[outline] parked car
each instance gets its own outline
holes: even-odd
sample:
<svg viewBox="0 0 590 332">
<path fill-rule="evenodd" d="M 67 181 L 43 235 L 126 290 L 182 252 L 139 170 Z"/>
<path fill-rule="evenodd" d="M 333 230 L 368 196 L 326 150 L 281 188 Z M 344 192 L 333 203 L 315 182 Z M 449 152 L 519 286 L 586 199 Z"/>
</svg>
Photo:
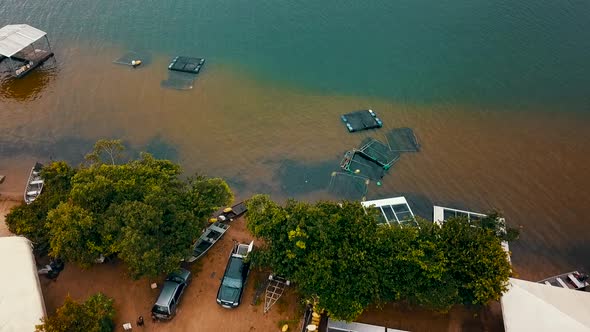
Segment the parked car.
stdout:
<svg viewBox="0 0 590 332">
<path fill-rule="evenodd" d="M 217 303 L 226 308 L 234 308 L 239 306 L 250 269 L 250 263 L 247 259 L 248 254 L 253 250 L 253 241 L 249 244 L 236 244 L 232 249 L 217 295 Z"/>
<path fill-rule="evenodd" d="M 168 275 L 163 285 L 159 296 L 155 304 L 152 308 L 152 315 L 159 319 L 172 319 L 176 313 L 180 300 L 191 279 L 191 272 L 184 269 L 180 269 Z"/>
</svg>

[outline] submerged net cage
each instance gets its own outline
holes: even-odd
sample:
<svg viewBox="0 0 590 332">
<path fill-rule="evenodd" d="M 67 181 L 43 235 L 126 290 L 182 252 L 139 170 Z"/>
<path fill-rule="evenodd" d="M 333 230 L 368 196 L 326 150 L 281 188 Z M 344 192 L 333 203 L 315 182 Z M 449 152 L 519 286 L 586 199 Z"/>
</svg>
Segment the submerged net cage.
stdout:
<svg viewBox="0 0 590 332">
<path fill-rule="evenodd" d="M 417 138 L 411 128 L 396 128 L 386 133 L 386 138 L 388 142 L 389 146 L 392 151 L 401 152 L 419 152 L 420 148 Z"/>
<path fill-rule="evenodd" d="M 178 90 L 189 90 L 193 88 L 196 75 L 183 72 L 176 71 L 172 71 L 168 70 L 168 79 L 162 81 L 161 84 L 162 87 L 167 88 Z"/>
<path fill-rule="evenodd" d="M 141 65 L 146 65 L 151 63 L 151 53 L 144 51 L 128 51 L 118 58 L 112 61 L 115 64 L 130 66 L 135 66 L 133 62 L 141 61 Z"/>
<path fill-rule="evenodd" d="M 361 153 L 378 164 L 384 168 L 382 169 L 388 170 L 400 157 L 400 153 L 397 151 L 392 151 L 389 146 L 382 142 L 372 138 L 366 138 L 363 142 L 358 150 Z"/>
<path fill-rule="evenodd" d="M 341 169 L 347 172 L 363 177 L 373 180 L 380 180 L 384 176 L 385 170 L 382 166 L 361 152 L 354 150 L 346 152 L 346 153 L 341 163 Z"/>
<path fill-rule="evenodd" d="M 329 183 L 328 192 L 335 196 L 337 199 L 352 200 L 364 200 L 366 197 L 370 180 L 364 177 L 344 172 L 333 172 Z"/>
</svg>

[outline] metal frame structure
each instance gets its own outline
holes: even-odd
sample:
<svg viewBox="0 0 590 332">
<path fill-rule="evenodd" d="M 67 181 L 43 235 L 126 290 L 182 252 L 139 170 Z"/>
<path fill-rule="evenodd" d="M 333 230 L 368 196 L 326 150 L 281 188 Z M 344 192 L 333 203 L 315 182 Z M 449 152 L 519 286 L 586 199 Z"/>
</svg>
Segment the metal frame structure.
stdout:
<svg viewBox="0 0 590 332">
<path fill-rule="evenodd" d="M 267 313 L 270 309 L 278 300 L 284 292 L 286 287 L 290 285 L 290 281 L 282 277 L 270 274 L 269 277 L 269 282 L 266 288 L 265 297 L 264 313 Z"/>
<path fill-rule="evenodd" d="M 386 224 L 390 226 L 394 224 L 401 226 L 411 226 L 418 227 L 418 224 L 415 219 L 415 216 L 404 196 L 398 197 L 360 202 L 365 209 L 370 208 L 378 209 L 382 217 L 382 224 Z"/>
</svg>

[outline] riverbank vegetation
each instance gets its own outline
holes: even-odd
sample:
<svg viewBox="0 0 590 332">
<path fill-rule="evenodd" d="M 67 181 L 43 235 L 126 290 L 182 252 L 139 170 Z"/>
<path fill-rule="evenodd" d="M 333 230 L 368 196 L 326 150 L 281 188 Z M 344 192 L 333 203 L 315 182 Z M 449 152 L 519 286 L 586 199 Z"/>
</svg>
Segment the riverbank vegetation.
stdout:
<svg viewBox="0 0 590 332">
<path fill-rule="evenodd" d="M 6 222 L 13 233 L 26 236 L 34 242 L 37 250 L 62 259 L 86 267 L 105 257 L 118 257 L 125 262 L 132 278 L 153 277 L 175 270 L 182 259 L 190 255 L 190 245 L 198 236 L 208 217 L 216 210 L 230 203 L 233 197 L 228 185 L 221 178 L 209 178 L 197 175 L 184 181 L 180 179 L 181 167 L 169 161 L 156 159 L 148 154 L 142 154 L 136 159 L 120 162 L 123 146 L 119 140 L 109 141 L 101 140 L 96 143 L 94 150 L 87 156 L 85 165 L 75 168 L 64 162 L 54 162 L 44 168 L 42 174 L 46 184 L 43 194 L 31 204 L 16 207 L 7 215 Z"/>
<path fill-rule="evenodd" d="M 113 300 L 100 292 L 91 296 L 82 303 L 75 302 L 70 296 L 67 296 L 62 306 L 57 309 L 55 314 L 42 319 L 42 324 L 36 326 L 35 332 L 59 332 L 76 331 L 109 332 L 114 330 L 114 318 L 116 313 L 113 304 Z"/>
<path fill-rule="evenodd" d="M 504 226 L 487 219 L 473 222 L 460 218 L 451 218 L 441 226 L 421 220 L 418 227 L 391 227 L 378 225 L 373 209 L 366 210 L 357 202 L 321 202 L 310 204 L 292 200 L 281 206 L 270 200 L 268 196 L 259 195 L 252 198 L 248 204 L 247 227 L 254 235 L 263 239 L 265 247 L 254 254 L 255 264 L 271 268 L 273 272 L 294 281 L 302 295 L 314 301 L 318 307 L 335 319 L 354 320 L 368 305 L 397 301 L 404 301 L 440 311 L 446 311 L 456 304 L 486 304 L 493 300 L 498 300 L 507 289 L 511 269 L 506 252 L 502 249 L 499 234 L 504 234 L 500 228 Z"/>
</svg>

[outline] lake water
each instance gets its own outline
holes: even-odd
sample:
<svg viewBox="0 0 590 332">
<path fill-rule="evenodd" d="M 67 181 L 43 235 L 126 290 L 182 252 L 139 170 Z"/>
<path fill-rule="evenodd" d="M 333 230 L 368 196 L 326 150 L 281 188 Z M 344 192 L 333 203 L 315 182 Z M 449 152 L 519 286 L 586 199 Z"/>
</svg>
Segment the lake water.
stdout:
<svg viewBox="0 0 590 332">
<path fill-rule="evenodd" d="M 515 269 L 521 277 L 535 280 L 581 267 L 590 270 L 587 257 L 590 247 L 589 223 L 585 210 L 590 204 L 590 92 L 590 19 L 590 3 L 578 1 L 382 1 L 221 1 L 217 0 L 139 1 L 0 0 L 0 25 L 25 22 L 48 32 L 56 56 L 53 64 L 20 80 L 3 79 L 0 85 L 0 172 L 8 177 L 0 189 L 6 193 L 21 191 L 32 162 L 65 159 L 78 163 L 97 138 L 122 138 L 133 151 L 146 150 L 181 163 L 185 170 L 226 177 L 241 199 L 262 191 L 280 200 L 290 197 L 310 200 L 327 197 L 325 189 L 344 152 L 356 146 L 366 137 L 382 138 L 385 131 L 399 127 L 413 127 L 423 148 L 418 154 L 405 154 L 383 179 L 383 186 L 369 185 L 369 198 L 405 194 L 418 214 L 432 219 L 432 204 L 483 211 L 497 209 L 503 212 L 511 226 L 522 226 L 522 238 L 511 245 Z M 175 55 L 203 56 L 208 59 L 192 90 L 180 91 L 161 88 L 170 58 Z M 349 135 L 338 118 L 340 114 L 363 108 L 373 108 L 385 122 L 385 129 Z M 149 51 L 152 61 L 136 69 L 112 64 L 113 60 L 129 50 Z"/>
</svg>

